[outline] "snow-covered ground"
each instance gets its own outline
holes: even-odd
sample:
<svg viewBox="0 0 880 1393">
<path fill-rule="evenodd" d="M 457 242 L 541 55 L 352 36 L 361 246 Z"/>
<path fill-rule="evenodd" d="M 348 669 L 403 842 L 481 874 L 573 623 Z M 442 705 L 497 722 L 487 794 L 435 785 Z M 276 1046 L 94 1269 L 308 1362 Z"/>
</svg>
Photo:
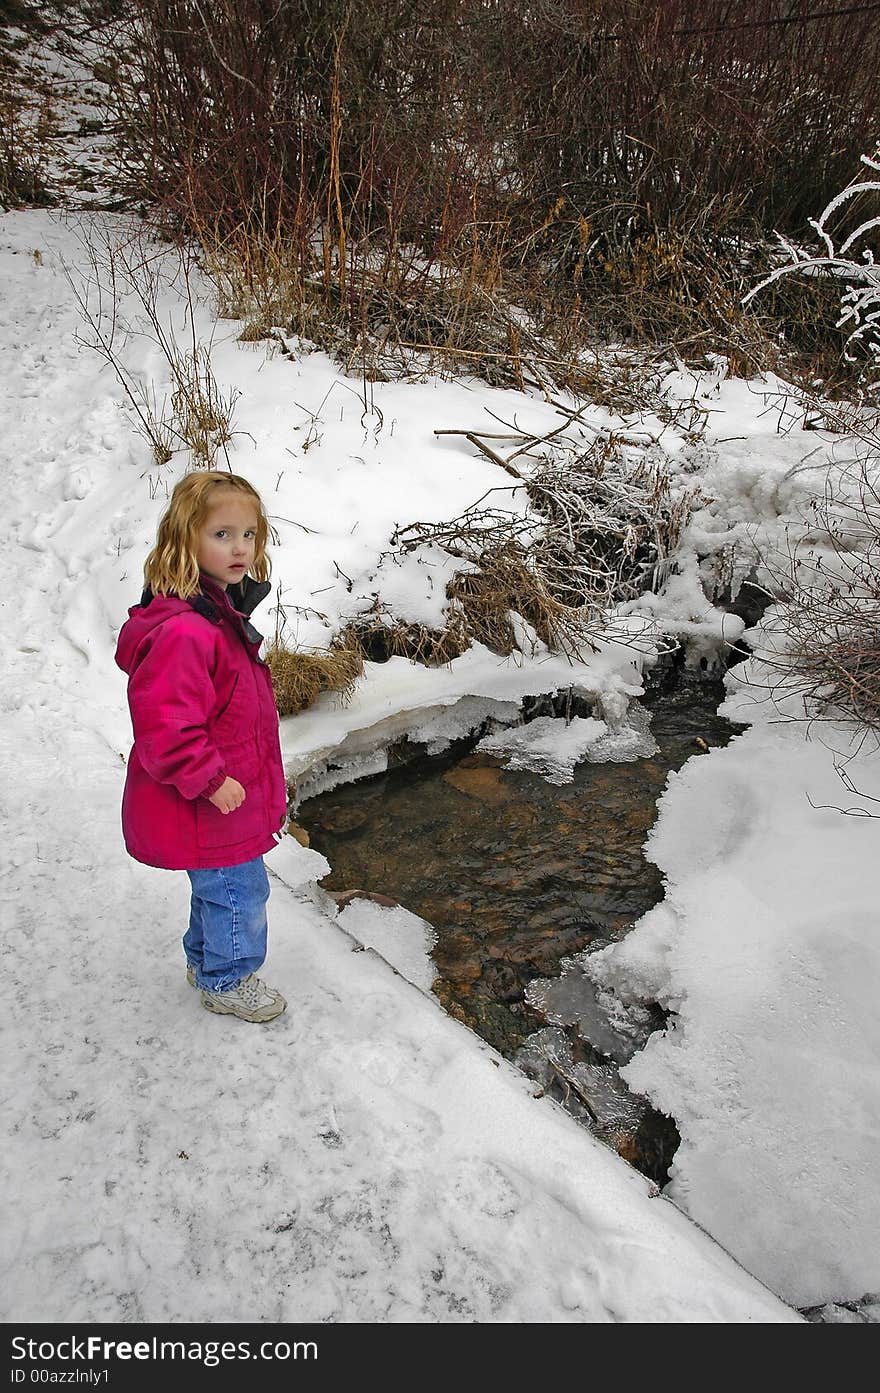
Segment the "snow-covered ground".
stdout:
<svg viewBox="0 0 880 1393">
<path fill-rule="evenodd" d="M 82 289 L 97 223 L 32 211 L 0 219 L 2 398 L 7 520 L 2 703 L 5 995 L 2 1317 L 8 1321 L 801 1321 L 795 1309 L 880 1292 L 877 1252 L 880 1044 L 869 1001 L 876 970 L 877 826 L 810 805 L 840 801 L 831 752 L 738 696 L 738 718 L 755 721 L 728 748 L 691 762 L 671 783 L 649 851 L 667 875 L 668 899 L 590 968 L 628 1000 L 657 999 L 676 1014 L 627 1069 L 630 1082 L 675 1116 L 683 1137 L 668 1198 L 592 1137 L 518 1071 L 444 1013 L 430 993 L 430 928 L 405 911 L 354 901 L 342 910 L 316 885 L 328 863 L 290 838 L 273 853 L 268 978 L 286 991 L 290 1010 L 266 1029 L 208 1015 L 186 983 L 178 941 L 186 914 L 186 877 L 133 864 L 122 848 L 118 809 L 130 736 L 123 680 L 111 656 L 168 491 L 187 459 L 158 471 L 125 410 L 121 383 L 89 349 L 68 276 Z M 301 647 L 323 647 L 345 618 L 381 599 L 399 619 L 438 619 L 449 560 L 432 548 L 406 561 L 388 554 L 396 525 L 451 518 L 488 492 L 521 510 L 511 477 L 440 428 L 491 428 L 492 416 L 550 430 L 560 418 L 542 399 L 460 380 L 363 385 L 316 352 L 237 342 L 238 324 L 214 321 L 206 289 L 195 283 L 194 334 L 208 343 L 220 387 L 239 390 L 229 462 L 262 492 L 281 540 L 273 553 L 275 593 L 254 616 L 258 627 Z M 711 422 L 699 450 L 671 429 L 661 439 L 673 476 L 705 492 L 665 595 L 634 603 L 595 659 L 574 665 L 540 648 L 509 661 L 476 647 L 446 668 L 427 669 L 400 658 L 368 668 L 347 705 L 329 694 L 282 726 L 284 756 L 301 795 L 382 767 L 388 741 L 407 731 L 435 746 L 493 716 L 500 730 L 513 722 L 521 695 L 572 687 L 594 699 L 597 724 L 559 759 L 583 757 L 638 692 L 653 619 L 708 660 L 743 626 L 704 599 L 698 565 L 750 568 L 753 549 L 797 519 L 814 475 L 796 468 L 810 451 L 831 457 L 832 441 L 780 425 L 780 384 L 691 379 L 671 373 L 667 392 L 699 396 Z M 122 298 L 116 344 L 133 382 L 170 397 L 168 367 Z M 180 284 L 160 288 L 159 312 L 185 348 L 192 333 Z M 850 769 L 859 786 L 877 793 L 873 761 L 865 752 Z M 110 221 L 110 238 L 128 236 L 126 223 Z"/>
</svg>

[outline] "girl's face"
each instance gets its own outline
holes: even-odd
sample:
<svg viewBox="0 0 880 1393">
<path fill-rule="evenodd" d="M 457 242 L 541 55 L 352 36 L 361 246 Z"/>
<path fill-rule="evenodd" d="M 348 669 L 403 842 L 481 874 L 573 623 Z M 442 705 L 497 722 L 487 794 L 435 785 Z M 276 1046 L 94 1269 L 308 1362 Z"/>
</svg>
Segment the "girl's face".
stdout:
<svg viewBox="0 0 880 1393">
<path fill-rule="evenodd" d="M 200 570 L 224 588 L 241 580 L 253 561 L 258 520 L 256 507 L 245 497 L 231 490 L 218 490 L 197 535 L 198 545 L 196 556 Z"/>
</svg>

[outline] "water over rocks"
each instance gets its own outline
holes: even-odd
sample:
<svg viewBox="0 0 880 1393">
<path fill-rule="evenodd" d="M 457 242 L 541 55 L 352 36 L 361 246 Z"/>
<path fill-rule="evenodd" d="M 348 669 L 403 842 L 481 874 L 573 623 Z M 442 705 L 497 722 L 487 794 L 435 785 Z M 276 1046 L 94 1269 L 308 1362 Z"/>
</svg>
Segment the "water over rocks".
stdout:
<svg viewBox="0 0 880 1393">
<path fill-rule="evenodd" d="M 643 732 L 649 716 L 652 754 L 615 763 L 581 761 L 563 785 L 526 769 L 507 767 L 503 754 L 474 748 L 477 735 L 431 757 L 404 743 L 386 773 L 333 789 L 300 805 L 297 818 L 333 869 L 321 884 L 340 900 L 353 889 L 400 903 L 436 929 L 434 992 L 447 1010 L 524 1069 L 536 1083 L 640 1169 L 662 1185 L 679 1138 L 672 1120 L 655 1113 L 644 1099 L 634 1098 L 620 1079 L 618 1068 L 664 1019 L 658 1007 L 637 1019 L 599 995 L 578 967 L 578 955 L 621 937 L 664 894 L 661 876 L 642 851 L 668 773 L 710 746 L 726 743 L 735 729 L 715 713 L 723 691 L 719 682 L 670 671 L 643 703 Z M 529 701 L 525 719 L 562 712 L 583 716 L 563 694 Z"/>
</svg>

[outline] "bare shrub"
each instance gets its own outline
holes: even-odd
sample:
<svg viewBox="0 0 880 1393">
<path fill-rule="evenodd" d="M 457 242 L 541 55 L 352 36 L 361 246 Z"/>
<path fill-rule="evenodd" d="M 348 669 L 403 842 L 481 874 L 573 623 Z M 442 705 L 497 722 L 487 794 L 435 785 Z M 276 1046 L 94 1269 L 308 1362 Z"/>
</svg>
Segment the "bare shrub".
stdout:
<svg viewBox="0 0 880 1393">
<path fill-rule="evenodd" d="M 792 539 L 783 567 L 771 557 L 763 559 L 781 600 L 756 647 L 757 673 L 769 674 L 768 682 L 779 695 L 800 697 L 803 714 L 808 720 L 848 718 L 864 730 L 880 733 L 880 421 L 875 398 L 880 385 L 880 268 L 874 260 L 880 222 L 877 210 L 880 180 L 858 176 L 828 203 L 818 219 L 809 220 L 820 247 L 807 249 L 781 237 L 787 260 L 750 291 L 748 299 L 795 280 L 812 284 L 818 279 L 838 305 L 837 327 L 844 333 L 842 352 L 858 366 L 863 390 L 862 399 L 837 401 L 813 388 L 801 390 L 799 404 L 805 423 L 839 437 L 855 453 L 843 464 L 827 470 L 823 494 L 814 499 L 803 529 Z M 861 159 L 870 172 L 880 174 L 880 155 Z"/>
<path fill-rule="evenodd" d="M 56 201 L 47 184 L 48 156 L 47 141 L 55 123 L 49 97 L 31 94 L 8 67 L 0 66 L 0 204 L 5 208 L 33 205 L 48 205 Z"/>
<path fill-rule="evenodd" d="M 131 0 L 128 64 L 117 65 L 116 104 L 126 149 L 120 173 L 137 196 L 158 207 L 165 230 L 199 236 L 230 311 L 245 319 L 249 338 L 281 323 L 344 355 L 360 349 L 381 373 L 383 349 L 411 344 L 493 379 L 519 380 L 521 324 L 488 316 L 504 337 L 484 344 L 485 299 L 526 310 L 549 359 L 563 359 L 560 384 L 582 345 L 598 335 L 674 344 L 693 358 L 721 345 L 742 372 L 774 363 L 774 327 L 741 301 L 762 224 L 790 229 L 838 185 L 843 167 L 876 138 L 880 91 L 880 31 L 868 9 L 816 11 L 806 0 L 757 0 L 719 6 L 711 0 L 611 0 L 600 6 L 580 0 L 422 0 L 263 4 L 258 0 Z"/>
<path fill-rule="evenodd" d="M 214 377 L 208 345 L 196 341 L 191 257 L 180 247 L 169 274 L 166 265 L 169 248 L 153 246 L 142 231 L 126 242 L 108 230 L 93 226 L 80 232 L 89 270 L 83 278 L 66 265 L 64 271 L 90 335 L 84 342 L 103 357 L 112 368 L 125 393 L 126 403 L 138 433 L 148 442 L 155 464 L 163 467 L 182 446 L 189 449 L 195 466 L 213 468 L 221 451 L 228 462 L 226 447 L 233 437 L 232 421 L 239 391 L 222 392 Z M 124 361 L 124 341 L 137 334 L 145 335 L 159 348 L 166 362 L 173 385 L 170 399 L 158 400 L 155 385 L 130 371 Z M 190 346 L 182 348 L 172 327 L 166 323 L 159 305 L 165 278 L 183 285 L 191 336 Z M 122 300 L 131 296 L 142 312 L 138 325 L 123 317 Z"/>
<path fill-rule="evenodd" d="M 398 225 L 402 238 L 426 232 L 431 214 L 435 243 L 460 226 L 479 175 L 478 225 L 487 226 L 488 194 L 505 192 L 503 212 L 528 204 L 542 212 L 530 231 L 566 223 L 575 260 L 586 242 L 580 218 L 615 251 L 640 230 L 686 223 L 729 200 L 776 226 L 796 224 L 840 185 L 854 152 L 872 145 L 880 87 L 880 35 L 869 7 L 818 12 L 808 0 L 757 0 L 719 6 L 711 0 L 609 0 L 600 6 L 577 0 L 545 0 L 527 7 L 515 0 L 369 0 L 355 8 L 343 0 L 292 0 L 268 8 L 256 0 L 222 0 L 208 8 L 196 0 L 135 0 L 132 9 L 141 84 L 124 97 L 135 169 L 183 213 L 192 205 L 235 213 L 262 201 L 272 224 L 309 198 L 329 226 L 356 207 L 360 215 L 350 226 L 360 236 L 405 185 L 404 209 L 419 221 Z"/>
<path fill-rule="evenodd" d="M 591 234 L 611 256 L 653 226 L 686 229 L 713 208 L 721 226 L 730 224 L 730 204 L 767 226 L 795 227 L 840 185 L 857 151 L 872 146 L 877 123 L 880 41 L 876 17 L 868 8 L 817 7 L 808 0 L 752 0 L 718 5 L 717 0 L 610 0 L 600 6 L 572 0 L 546 0 L 527 8 L 510 1 L 495 10 L 487 64 L 500 68 L 511 121 L 523 132 L 514 149 L 522 162 L 522 184 L 532 192 L 543 191 L 547 211 L 564 198 L 556 219 L 571 228 L 570 261 L 573 266 L 587 243 L 577 219 L 587 218 Z"/>
<path fill-rule="evenodd" d="M 98 353 L 111 367 L 125 394 L 125 403 L 136 431 L 148 445 L 155 465 L 161 469 L 171 460 L 176 446 L 176 432 L 165 411 L 165 404 L 157 401 L 155 388 L 130 372 L 123 362 L 121 340 L 126 335 L 119 323 L 113 245 L 108 239 L 101 243 L 91 236 L 83 239 L 89 267 L 87 274 L 83 277 L 62 261 L 62 268 L 79 309 L 81 317 L 89 332 L 81 341 L 85 347 Z"/>
<path fill-rule="evenodd" d="M 823 494 L 813 500 L 802 532 L 791 539 L 784 564 L 765 559 L 779 603 L 772 612 L 772 621 L 755 642 L 756 684 L 763 683 L 784 700 L 788 714 L 798 709 L 790 698 L 799 700 L 802 717 L 810 721 L 848 719 L 880 736 L 880 419 L 876 414 L 825 405 L 825 424 L 835 424 L 859 447 L 856 455 L 839 472 L 827 473 Z"/>
</svg>

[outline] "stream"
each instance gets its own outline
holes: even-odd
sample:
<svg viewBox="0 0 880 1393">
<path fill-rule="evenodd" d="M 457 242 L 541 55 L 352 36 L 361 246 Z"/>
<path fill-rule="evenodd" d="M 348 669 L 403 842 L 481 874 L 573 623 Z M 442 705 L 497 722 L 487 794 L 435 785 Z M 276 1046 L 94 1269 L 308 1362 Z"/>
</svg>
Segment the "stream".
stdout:
<svg viewBox="0 0 880 1393">
<path fill-rule="evenodd" d="M 636 705 L 654 753 L 617 762 L 579 762 L 569 783 L 553 783 L 539 773 L 505 767 L 504 756 L 475 748 L 480 732 L 432 757 L 404 740 L 390 751 L 388 771 L 303 801 L 295 817 L 333 869 L 320 883 L 335 894 L 355 889 L 390 897 L 434 927 L 435 993 L 447 1011 L 512 1060 L 584 1125 L 662 1187 L 680 1137 L 673 1122 L 625 1087 L 618 1070 L 666 1019 L 660 1007 L 625 1009 L 595 989 L 578 965 L 583 955 L 623 936 L 664 895 L 660 872 L 642 853 L 668 774 L 710 747 L 726 744 L 737 729 L 716 713 L 724 692 L 720 681 L 674 669 Z M 590 715 L 587 705 L 564 695 L 527 700 L 523 717 Z"/>
</svg>

